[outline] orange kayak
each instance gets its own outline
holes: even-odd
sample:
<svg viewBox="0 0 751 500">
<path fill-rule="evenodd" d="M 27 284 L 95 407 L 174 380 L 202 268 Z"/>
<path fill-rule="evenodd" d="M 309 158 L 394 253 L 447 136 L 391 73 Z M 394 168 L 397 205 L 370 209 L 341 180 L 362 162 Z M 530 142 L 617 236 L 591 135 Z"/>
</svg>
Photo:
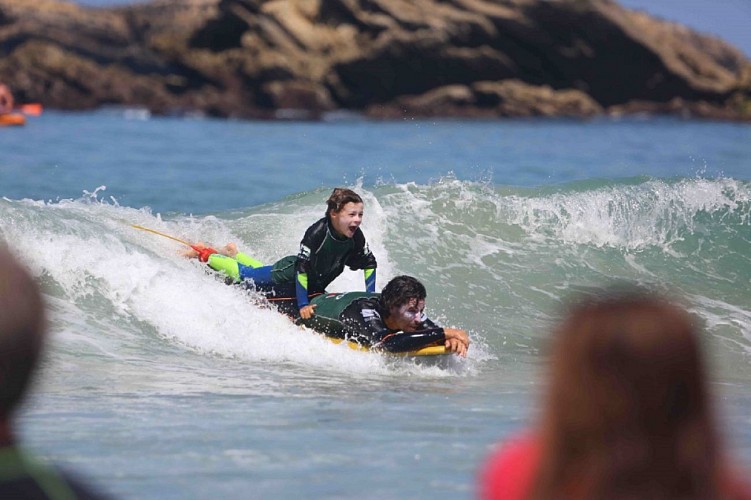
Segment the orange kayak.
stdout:
<svg viewBox="0 0 751 500">
<path fill-rule="evenodd" d="M 19 113 L 9 113 L 0 115 L 0 127 L 5 126 L 20 126 L 25 125 L 26 119 L 24 115 Z"/>
<path fill-rule="evenodd" d="M 30 116 L 40 116 L 43 111 L 43 105 L 40 103 L 28 103 L 18 106 L 18 110 L 25 115 Z"/>
</svg>

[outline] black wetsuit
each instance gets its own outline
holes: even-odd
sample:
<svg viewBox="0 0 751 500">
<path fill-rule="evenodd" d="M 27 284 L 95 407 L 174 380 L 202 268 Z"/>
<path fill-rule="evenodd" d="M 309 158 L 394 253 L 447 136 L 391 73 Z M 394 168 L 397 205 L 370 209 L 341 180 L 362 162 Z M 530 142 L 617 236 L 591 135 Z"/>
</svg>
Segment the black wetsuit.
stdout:
<svg viewBox="0 0 751 500">
<path fill-rule="evenodd" d="M 27 500 L 102 500 L 109 497 L 82 483 L 78 478 L 54 468 L 43 465 L 31 459 L 14 447 L 0 448 L 0 499 Z"/>
<path fill-rule="evenodd" d="M 300 250 L 297 256 L 287 256 L 273 265 L 272 276 L 275 284 L 296 283 L 296 295 L 299 308 L 307 303 L 307 295 L 325 292 L 326 287 L 343 272 L 345 265 L 353 270 L 375 270 L 377 266 L 376 259 L 369 249 L 361 229 L 357 228 L 352 238 L 341 237 L 332 229 L 328 218 L 324 217 L 309 227 L 306 231 L 300 245 Z M 366 277 L 366 287 L 370 292 L 375 290 L 375 278 L 373 274 L 372 285 Z M 300 275 L 306 276 L 308 282 L 301 284 Z"/>
<path fill-rule="evenodd" d="M 378 293 L 354 292 L 332 293 L 321 295 L 312 299 L 310 303 L 316 305 L 315 315 L 307 320 L 299 320 L 299 323 L 332 337 L 341 338 L 356 342 L 362 345 L 391 352 L 406 352 L 445 342 L 445 332 L 423 314 L 421 328 L 414 332 L 405 332 L 389 329 L 383 320 L 384 312 L 381 307 Z"/>
<path fill-rule="evenodd" d="M 243 282 L 262 292 L 276 305 L 279 310 L 294 317 L 298 315 L 299 309 L 307 305 L 311 297 L 325 292 L 325 288 L 340 275 L 346 266 L 353 270 L 364 270 L 366 291 L 375 292 L 377 263 L 367 244 L 362 230 L 358 227 L 351 239 L 338 235 L 332 227 L 328 218 L 323 217 L 307 229 L 300 245 L 299 254 L 284 257 L 272 265 L 264 266 L 253 258 L 241 253 L 231 257 L 215 253 L 209 256 L 208 265 L 214 269 L 226 273 L 231 281 L 236 283 Z"/>
<path fill-rule="evenodd" d="M 237 263 L 238 280 L 249 280 L 256 289 L 265 293 L 281 311 L 295 317 L 299 309 L 308 304 L 310 297 L 323 293 L 326 287 L 343 272 L 345 265 L 353 270 L 364 270 L 366 291 L 375 292 L 377 263 L 367 244 L 362 230 L 358 228 L 352 238 L 340 237 L 333 229 L 328 218 L 323 217 L 307 229 L 301 243 L 298 255 L 288 255 L 270 266 L 254 267 L 245 265 L 241 262 Z M 212 255 L 209 261 L 211 267 L 216 260 L 228 259 L 228 257 Z"/>
</svg>

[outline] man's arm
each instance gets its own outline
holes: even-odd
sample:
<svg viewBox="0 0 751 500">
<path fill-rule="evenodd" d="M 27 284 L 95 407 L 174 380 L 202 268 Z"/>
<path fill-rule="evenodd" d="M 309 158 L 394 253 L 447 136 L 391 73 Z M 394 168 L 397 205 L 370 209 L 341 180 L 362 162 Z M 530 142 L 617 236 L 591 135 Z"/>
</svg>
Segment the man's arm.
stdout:
<svg viewBox="0 0 751 500">
<path fill-rule="evenodd" d="M 389 333 L 382 338 L 379 342 L 374 344 L 372 348 L 381 349 L 390 352 L 405 352 L 417 350 L 432 345 L 446 341 L 446 337 L 443 328 L 431 328 L 412 332 L 403 332 Z"/>
<path fill-rule="evenodd" d="M 465 330 L 450 328 L 444 328 L 445 338 L 445 345 L 446 349 L 463 357 L 466 357 L 470 342 L 468 334 Z"/>
<path fill-rule="evenodd" d="M 376 268 L 366 269 L 364 271 L 365 284 L 366 288 L 366 292 L 371 293 L 375 293 L 376 283 Z"/>
<path fill-rule="evenodd" d="M 390 333 L 382 338 L 380 342 L 374 345 L 375 348 L 381 348 L 390 352 L 403 352 L 417 350 L 424 347 L 438 343 L 443 343 L 448 351 L 463 357 L 466 357 L 470 342 L 469 337 L 467 332 L 461 329 L 433 327 L 413 332 L 404 332 Z"/>
</svg>

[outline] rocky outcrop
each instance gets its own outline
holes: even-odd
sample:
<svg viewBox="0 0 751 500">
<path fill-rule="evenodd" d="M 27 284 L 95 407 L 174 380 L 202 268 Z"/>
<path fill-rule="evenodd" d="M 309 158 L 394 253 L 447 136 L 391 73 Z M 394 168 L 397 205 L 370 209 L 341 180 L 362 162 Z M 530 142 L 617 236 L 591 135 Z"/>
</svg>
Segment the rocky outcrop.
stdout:
<svg viewBox="0 0 751 500">
<path fill-rule="evenodd" d="M 112 104 L 146 107 L 156 113 L 200 112 L 221 117 L 260 118 L 289 117 L 314 119 L 329 111 L 348 109 L 381 118 L 415 116 L 503 117 L 532 116 L 588 117 L 600 114 L 657 113 L 751 121 L 751 62 L 736 49 L 717 39 L 626 9 L 609 0 L 162 0 L 121 8 L 85 8 L 58 0 L 0 0 L 0 78 L 11 84 L 19 100 L 38 101 L 59 109 L 83 109 Z"/>
</svg>

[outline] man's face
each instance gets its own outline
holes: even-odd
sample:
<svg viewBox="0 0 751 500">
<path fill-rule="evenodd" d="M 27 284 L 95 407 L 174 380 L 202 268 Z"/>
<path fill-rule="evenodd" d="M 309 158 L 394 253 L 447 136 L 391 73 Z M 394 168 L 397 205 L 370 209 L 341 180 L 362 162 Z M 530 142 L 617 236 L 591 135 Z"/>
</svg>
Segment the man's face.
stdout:
<svg viewBox="0 0 751 500">
<path fill-rule="evenodd" d="M 390 328 L 407 332 L 412 332 L 418 329 L 423 324 L 423 313 L 425 306 L 425 300 L 418 300 L 413 298 L 400 307 L 392 308 L 388 319 Z"/>
</svg>

